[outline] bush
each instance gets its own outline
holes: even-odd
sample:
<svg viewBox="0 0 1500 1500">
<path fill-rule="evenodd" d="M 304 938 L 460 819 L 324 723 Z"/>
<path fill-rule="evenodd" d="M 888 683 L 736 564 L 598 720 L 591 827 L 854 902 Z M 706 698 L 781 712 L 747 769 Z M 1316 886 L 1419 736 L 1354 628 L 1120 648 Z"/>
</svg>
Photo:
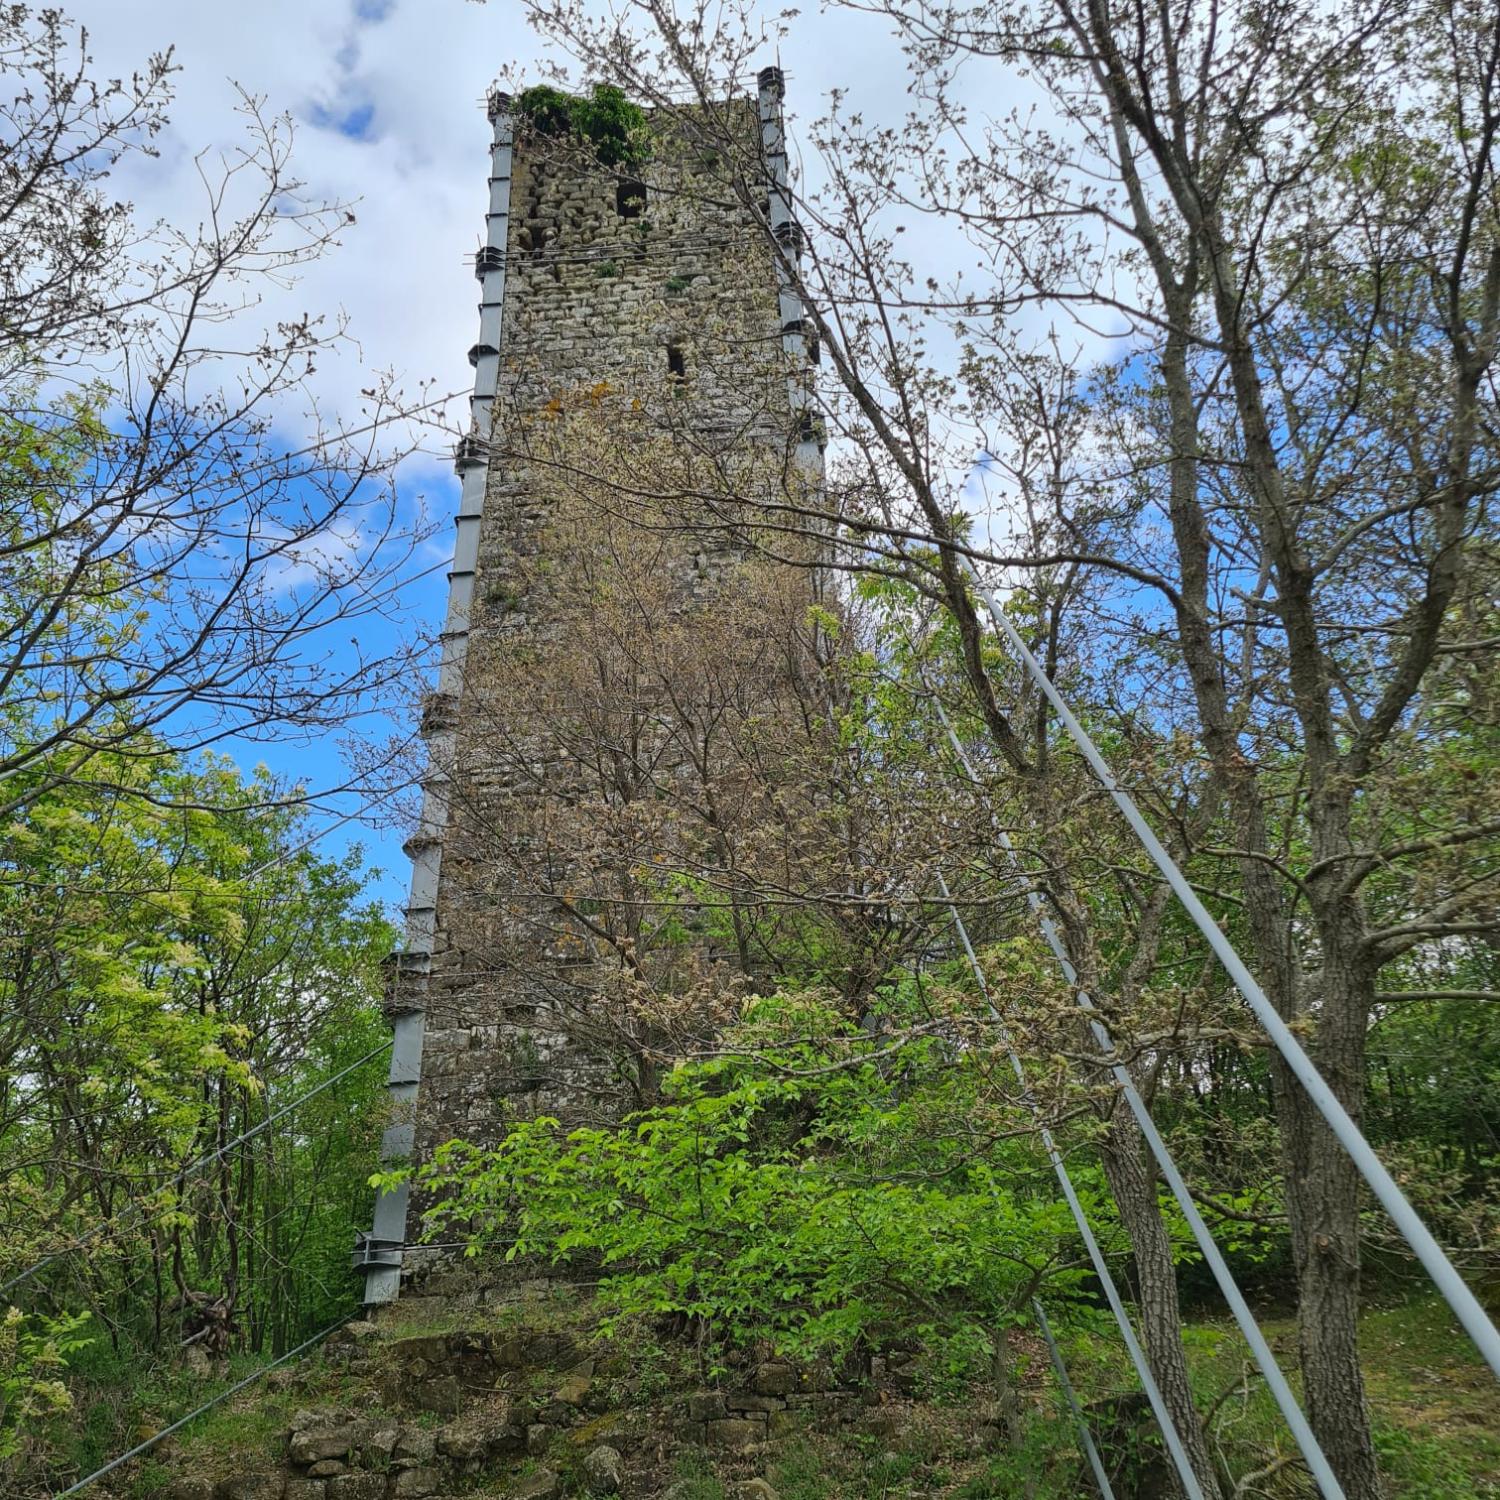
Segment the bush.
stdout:
<svg viewBox="0 0 1500 1500">
<path fill-rule="evenodd" d="M 574 96 L 544 84 L 524 90 L 515 100 L 517 111 L 537 133 L 554 138 L 572 138 L 587 143 L 601 164 L 607 167 L 638 169 L 650 158 L 650 131 L 644 111 L 613 85 L 598 84 L 588 96 Z"/>
</svg>

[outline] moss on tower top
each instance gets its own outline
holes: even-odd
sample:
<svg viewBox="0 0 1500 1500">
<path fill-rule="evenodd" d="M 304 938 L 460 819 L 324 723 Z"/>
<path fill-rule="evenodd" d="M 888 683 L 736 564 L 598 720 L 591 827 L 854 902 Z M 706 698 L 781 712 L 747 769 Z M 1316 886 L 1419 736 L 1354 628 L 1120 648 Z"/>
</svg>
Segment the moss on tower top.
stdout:
<svg viewBox="0 0 1500 1500">
<path fill-rule="evenodd" d="M 644 110 L 613 85 L 597 84 L 587 96 L 573 95 L 544 84 L 521 91 L 515 101 L 517 111 L 537 133 L 556 138 L 573 138 L 587 143 L 603 166 L 635 170 L 641 168 L 651 156 L 651 134 Z"/>
</svg>

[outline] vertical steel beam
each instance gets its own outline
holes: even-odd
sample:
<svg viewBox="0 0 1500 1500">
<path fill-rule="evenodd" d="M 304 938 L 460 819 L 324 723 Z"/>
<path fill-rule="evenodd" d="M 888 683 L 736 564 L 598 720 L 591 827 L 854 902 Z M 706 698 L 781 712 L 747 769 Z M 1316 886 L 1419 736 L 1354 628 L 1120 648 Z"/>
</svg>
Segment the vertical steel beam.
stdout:
<svg viewBox="0 0 1500 1500">
<path fill-rule="evenodd" d="M 387 1084 L 394 1114 L 382 1137 L 381 1160 L 386 1165 L 409 1161 L 415 1148 L 415 1108 L 421 1076 L 426 991 L 434 948 L 443 836 L 448 823 L 450 774 L 457 743 L 456 715 L 466 658 L 488 470 L 488 456 L 498 379 L 505 284 L 514 131 L 509 96 L 496 92 L 487 101 L 492 130 L 486 241 L 475 262 L 481 287 L 479 343 L 469 352 L 476 374 L 471 399 L 472 433 L 461 442 L 455 459 L 461 485 L 447 613 L 442 634 L 437 692 L 422 727 L 430 748 L 418 831 L 405 845 L 413 864 L 403 949 L 391 971 L 396 994 L 392 1059 Z M 371 1233 L 359 1236 L 354 1259 L 365 1275 L 365 1304 L 387 1303 L 398 1297 L 406 1247 L 410 1190 L 405 1183 L 377 1195 Z"/>
</svg>

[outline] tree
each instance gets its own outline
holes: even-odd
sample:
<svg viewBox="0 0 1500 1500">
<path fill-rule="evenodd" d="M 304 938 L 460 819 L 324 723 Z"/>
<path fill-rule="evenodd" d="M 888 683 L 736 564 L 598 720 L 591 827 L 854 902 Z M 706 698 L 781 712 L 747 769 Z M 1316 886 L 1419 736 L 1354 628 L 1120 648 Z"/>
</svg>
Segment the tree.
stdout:
<svg viewBox="0 0 1500 1500">
<path fill-rule="evenodd" d="M 174 66 L 169 53 L 153 55 L 132 80 L 94 81 L 85 38 L 55 12 L 10 5 L 0 17 L 0 614 L 0 693 L 6 704 L 46 704 L 45 712 L 0 723 L 0 809 L 11 813 L 46 791 L 50 777 L 20 775 L 43 764 L 54 778 L 87 777 L 93 757 L 109 751 L 166 755 L 228 738 L 315 733 L 373 709 L 407 669 L 397 653 L 330 650 L 331 629 L 395 611 L 424 524 L 410 521 L 394 486 L 398 424 L 419 412 L 383 377 L 363 391 L 360 415 L 326 421 L 306 383 L 346 339 L 342 321 L 307 313 L 259 330 L 254 312 L 265 292 L 294 283 L 298 270 L 334 249 L 350 208 L 309 199 L 290 168 L 291 124 L 244 97 L 245 143 L 227 158 L 199 157 L 206 213 L 199 226 L 136 225 L 128 205 L 110 197 L 110 175 L 126 156 L 150 157 L 165 121 Z"/>
<path fill-rule="evenodd" d="M 189 767 L 164 754 L 124 757 L 96 752 L 87 784 L 57 780 L 0 830 L 0 1199 L 0 1283 L 51 1257 L 38 1273 L 8 1290 L 29 1320 L 10 1335 L 31 1352 L 43 1396 L 83 1324 L 92 1375 L 71 1380 L 80 1406 L 145 1350 L 158 1354 L 197 1344 L 215 1359 L 237 1347 L 281 1353 L 348 1306 L 348 1231 L 377 1155 L 386 1031 L 378 1009 L 379 968 L 394 935 L 378 908 L 361 900 L 368 874 L 357 850 L 335 862 L 308 848 L 308 815 L 265 774 L 243 779 L 222 759 Z M 18 1399 L 34 1442 L 46 1412 L 22 1385 Z M 348 1070 L 348 1076 L 303 1103 L 303 1096 Z M 40 1456 L 21 1447 L 16 1463 Z"/>
</svg>

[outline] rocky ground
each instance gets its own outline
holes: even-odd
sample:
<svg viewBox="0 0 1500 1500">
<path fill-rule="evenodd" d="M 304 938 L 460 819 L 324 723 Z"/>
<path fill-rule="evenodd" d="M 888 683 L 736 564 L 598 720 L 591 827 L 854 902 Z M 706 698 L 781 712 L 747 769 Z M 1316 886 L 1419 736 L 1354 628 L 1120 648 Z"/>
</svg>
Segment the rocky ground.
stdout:
<svg viewBox="0 0 1500 1500">
<path fill-rule="evenodd" d="M 469 1494 L 539 1500 L 585 1495 L 665 1500 L 797 1500 L 801 1494 L 1003 1494 L 971 1483 L 1002 1440 L 992 1411 L 983 1406 L 941 1407 L 916 1401 L 917 1363 L 911 1351 L 866 1352 L 841 1367 L 765 1357 L 711 1372 L 704 1369 L 690 1340 L 625 1329 L 601 1338 L 586 1294 L 550 1287 L 492 1304 L 473 1290 L 445 1293 L 440 1283 L 373 1321 L 352 1321 L 330 1339 L 319 1357 L 296 1368 L 275 1372 L 120 1487 L 120 1495 L 165 1494 L 169 1500 L 413 1500 Z M 832 1483 L 831 1470 L 846 1470 L 847 1484 Z"/>
</svg>

